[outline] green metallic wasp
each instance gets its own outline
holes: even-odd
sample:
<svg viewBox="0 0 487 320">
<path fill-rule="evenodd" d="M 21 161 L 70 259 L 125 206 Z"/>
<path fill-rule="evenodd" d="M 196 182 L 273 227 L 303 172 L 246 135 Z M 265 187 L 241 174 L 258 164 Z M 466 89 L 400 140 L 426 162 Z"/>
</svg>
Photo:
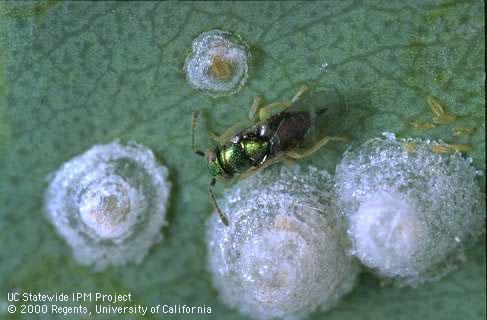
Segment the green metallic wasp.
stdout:
<svg viewBox="0 0 487 320">
<path fill-rule="evenodd" d="M 303 86 L 291 101 L 273 103 L 262 107 L 260 96 L 255 98 L 249 112 L 250 126 L 248 121 L 236 124 L 228 129 L 220 136 L 211 135 L 218 145 L 204 152 L 195 148 L 195 126 L 201 112 L 197 111 L 193 114 L 192 131 L 192 148 L 194 153 L 206 158 L 208 169 L 212 177 L 209 186 L 209 194 L 214 207 L 224 224 L 228 226 L 228 219 L 219 207 L 212 191 L 217 179 L 227 180 L 237 176 L 245 178 L 270 165 L 283 160 L 296 159 L 307 157 L 329 142 L 335 140 L 345 140 L 341 137 L 327 136 L 321 136 L 320 140 L 312 139 L 316 134 L 318 119 L 328 119 L 328 123 L 348 109 L 346 104 L 338 103 L 336 99 L 329 99 L 331 92 L 324 91 L 308 95 L 308 99 L 303 99 L 303 94 L 309 90 L 309 86 Z"/>
</svg>

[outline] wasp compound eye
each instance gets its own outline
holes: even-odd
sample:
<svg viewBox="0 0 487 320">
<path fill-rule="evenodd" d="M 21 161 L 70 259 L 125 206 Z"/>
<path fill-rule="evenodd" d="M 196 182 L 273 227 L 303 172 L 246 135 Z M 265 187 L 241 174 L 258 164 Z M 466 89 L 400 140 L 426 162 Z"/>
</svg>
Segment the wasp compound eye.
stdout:
<svg viewBox="0 0 487 320">
<path fill-rule="evenodd" d="M 259 319 L 294 318 L 304 316 L 317 309 L 325 310 L 353 288 L 359 268 L 347 253 L 347 239 L 337 211 L 333 181 L 328 173 L 311 167 L 304 169 L 274 166 L 241 182 L 227 191 L 219 202 L 225 213 L 229 215 L 230 226 L 224 226 L 215 214 L 210 220 L 208 227 L 208 237 L 209 265 L 213 275 L 213 281 L 222 300 L 230 306 L 253 318 Z"/>
<path fill-rule="evenodd" d="M 250 59 L 250 52 L 247 44 L 237 35 L 227 31 L 217 30 L 213 30 L 200 34 L 193 42 L 192 47 L 192 51 L 185 60 L 184 70 L 189 84 L 196 89 L 215 97 L 232 95 L 240 90 L 245 83 L 248 77 L 248 66 Z"/>
<path fill-rule="evenodd" d="M 157 163 L 151 150 L 133 142 L 125 146 L 115 142 L 110 144 L 94 146 L 84 153 L 68 161 L 50 177 L 50 184 L 45 195 L 45 207 L 48 219 L 53 223 L 59 233 L 73 249 L 74 256 L 80 264 L 92 266 L 96 270 L 101 270 L 110 265 L 123 265 L 128 262 L 141 262 L 152 244 L 161 239 L 160 228 L 165 222 L 165 215 L 170 186 L 167 169 Z"/>
<path fill-rule="evenodd" d="M 212 150 L 208 150 L 206 153 L 206 157 L 208 169 L 210 174 L 214 177 L 217 177 L 225 175 L 225 173 L 218 159 L 216 152 Z"/>
<path fill-rule="evenodd" d="M 371 139 L 357 149 L 345 153 L 343 159 L 336 169 L 336 180 L 339 202 L 348 222 L 348 233 L 353 243 L 353 253 L 367 266 L 375 271 L 380 276 L 394 280 L 397 284 L 414 286 L 422 282 L 435 280 L 454 268 L 462 259 L 463 249 L 474 242 L 484 230 L 484 221 L 485 203 L 475 179 L 479 173 L 471 164 L 471 159 L 465 159 L 459 153 L 451 154 L 438 154 L 433 152 L 436 142 L 413 139 L 398 140 L 390 133 L 387 139 Z"/>
<path fill-rule="evenodd" d="M 210 149 L 206 151 L 206 155 L 205 155 L 207 163 L 208 162 L 212 162 L 217 160 L 217 153 L 213 150 Z"/>
</svg>

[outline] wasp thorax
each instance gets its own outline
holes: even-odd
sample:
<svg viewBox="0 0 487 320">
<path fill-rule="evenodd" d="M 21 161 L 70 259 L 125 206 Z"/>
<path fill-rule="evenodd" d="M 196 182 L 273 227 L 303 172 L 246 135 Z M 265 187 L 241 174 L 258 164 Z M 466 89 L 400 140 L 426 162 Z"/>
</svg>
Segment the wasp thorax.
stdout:
<svg viewBox="0 0 487 320">
<path fill-rule="evenodd" d="M 115 143 L 104 145 L 96 145 L 83 154 L 72 159 L 63 165 L 53 176 L 46 194 L 46 210 L 48 217 L 73 250 L 74 255 L 79 263 L 93 266 L 97 271 L 109 265 L 122 265 L 130 261 L 140 263 L 151 245 L 161 239 L 160 229 L 163 224 L 170 184 L 167 178 L 167 169 L 156 162 L 152 153 L 149 149 L 135 143 L 130 143 L 126 146 Z"/>
<path fill-rule="evenodd" d="M 248 65 L 250 58 L 250 53 L 247 45 L 239 36 L 226 31 L 214 30 L 203 33 L 194 40 L 192 46 L 192 51 L 186 59 L 184 68 L 187 79 L 191 86 L 197 89 L 216 97 L 230 95 L 239 91 L 246 81 L 248 76 Z"/>
<path fill-rule="evenodd" d="M 346 254 L 347 246 L 346 236 L 337 212 L 333 182 L 328 174 L 311 167 L 307 170 L 273 167 L 255 176 L 244 180 L 227 192 L 219 203 L 231 222 L 229 227 L 222 225 L 216 215 L 209 221 L 209 262 L 215 286 L 224 302 L 250 316 L 257 319 L 288 318 L 300 318 L 317 309 L 327 309 L 341 297 L 352 289 L 358 270 L 351 257 Z"/>
<path fill-rule="evenodd" d="M 465 159 L 458 153 L 451 155 L 433 153 L 434 142 L 413 139 L 397 140 L 394 135 L 388 134 L 386 139 L 371 139 L 356 150 L 347 152 L 336 170 L 336 179 L 339 202 L 348 221 L 348 233 L 353 243 L 353 252 L 362 262 L 381 276 L 395 280 L 399 285 L 412 285 L 437 279 L 452 269 L 463 260 L 463 249 L 474 242 L 484 230 L 485 201 L 475 180 L 478 173 L 471 165 L 471 159 Z"/>
</svg>

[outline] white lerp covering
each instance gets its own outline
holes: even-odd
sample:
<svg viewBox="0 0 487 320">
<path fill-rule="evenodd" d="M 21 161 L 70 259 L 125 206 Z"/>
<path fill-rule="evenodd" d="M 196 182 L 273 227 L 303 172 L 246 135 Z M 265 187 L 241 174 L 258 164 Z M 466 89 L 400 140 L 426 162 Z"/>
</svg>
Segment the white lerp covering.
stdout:
<svg viewBox="0 0 487 320">
<path fill-rule="evenodd" d="M 485 200 L 475 179 L 479 173 L 471 164 L 472 159 L 463 157 L 459 153 L 451 154 L 440 154 L 432 152 L 432 147 L 437 143 L 428 140 L 412 139 L 397 140 L 393 134 L 387 134 L 385 139 L 376 138 L 368 141 L 355 150 L 346 152 L 343 159 L 336 169 L 336 180 L 339 203 L 348 221 L 348 234 L 353 243 L 353 253 L 366 265 L 382 277 L 394 279 L 398 285 L 412 285 L 437 279 L 444 275 L 464 259 L 463 248 L 475 241 L 484 230 Z"/>
<path fill-rule="evenodd" d="M 248 66 L 250 58 L 250 52 L 248 46 L 239 36 L 226 31 L 218 30 L 213 30 L 202 33 L 194 40 L 192 46 L 192 50 L 186 59 L 184 69 L 189 84 L 193 87 L 215 97 L 231 95 L 239 91 L 245 83 L 248 77 Z M 221 78 L 215 77 L 212 71 L 215 61 L 219 61 L 229 67 L 229 77 Z"/>
<path fill-rule="evenodd" d="M 45 207 L 48 218 L 71 247 L 75 258 L 80 264 L 92 266 L 96 270 L 100 270 L 110 265 L 123 265 L 128 262 L 140 263 L 147 253 L 150 246 L 161 239 L 160 228 L 165 224 L 165 216 L 170 186 L 167 169 L 156 162 L 153 153 L 145 147 L 134 142 L 124 145 L 115 142 L 110 144 L 94 146 L 84 153 L 68 161 L 56 172 L 49 176 L 50 184 L 45 195 Z"/>
<path fill-rule="evenodd" d="M 209 264 L 215 285 L 222 300 L 230 306 L 255 319 L 272 319 L 276 318 L 295 319 L 301 318 L 318 308 L 324 310 L 332 306 L 341 297 L 353 288 L 359 267 L 347 253 L 346 235 L 336 205 L 336 198 L 332 179 L 328 173 L 311 167 L 304 169 L 274 166 L 257 175 L 242 181 L 226 192 L 223 199 L 218 200 L 222 210 L 229 216 L 230 226 L 225 227 L 215 213 L 209 222 L 208 238 Z"/>
</svg>

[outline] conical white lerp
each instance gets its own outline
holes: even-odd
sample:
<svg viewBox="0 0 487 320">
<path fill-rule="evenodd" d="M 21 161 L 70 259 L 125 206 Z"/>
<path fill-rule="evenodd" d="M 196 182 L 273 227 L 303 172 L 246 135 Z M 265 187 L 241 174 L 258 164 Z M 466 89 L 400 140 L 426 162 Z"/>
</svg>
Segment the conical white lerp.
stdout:
<svg viewBox="0 0 487 320">
<path fill-rule="evenodd" d="M 317 309 L 325 310 L 335 304 L 337 300 L 353 288 L 359 267 L 347 253 L 347 244 L 346 235 L 337 210 L 333 181 L 329 174 L 311 167 L 304 169 L 274 166 L 252 177 L 240 182 L 226 192 L 223 198 L 219 200 L 222 209 L 229 216 L 230 226 L 224 226 L 215 213 L 209 222 L 208 238 L 209 263 L 214 283 L 222 300 L 227 304 L 256 319 L 299 319 Z"/>
<path fill-rule="evenodd" d="M 353 254 L 382 277 L 393 279 L 400 285 L 412 285 L 437 279 L 455 267 L 463 258 L 463 249 L 474 242 L 484 230 L 485 213 L 485 200 L 475 179 L 479 172 L 471 166 L 471 159 L 462 157 L 459 153 L 451 154 L 436 154 L 431 149 L 437 143 L 415 139 L 397 140 L 394 136 L 389 134 L 387 139 L 371 139 L 355 150 L 346 152 L 343 159 L 336 169 L 336 180 L 339 203 L 348 221 L 348 233 L 353 243 Z"/>
<path fill-rule="evenodd" d="M 153 153 L 148 149 L 134 142 L 124 145 L 115 142 L 110 144 L 94 146 L 84 153 L 68 161 L 56 172 L 49 176 L 50 184 L 45 195 L 45 207 L 48 218 L 71 247 L 77 261 L 81 264 L 93 266 L 94 270 L 100 270 L 110 265 L 122 265 L 128 262 L 141 262 L 151 245 L 161 239 L 160 228 L 165 222 L 165 215 L 170 187 L 167 169 L 156 162 Z"/>
</svg>

